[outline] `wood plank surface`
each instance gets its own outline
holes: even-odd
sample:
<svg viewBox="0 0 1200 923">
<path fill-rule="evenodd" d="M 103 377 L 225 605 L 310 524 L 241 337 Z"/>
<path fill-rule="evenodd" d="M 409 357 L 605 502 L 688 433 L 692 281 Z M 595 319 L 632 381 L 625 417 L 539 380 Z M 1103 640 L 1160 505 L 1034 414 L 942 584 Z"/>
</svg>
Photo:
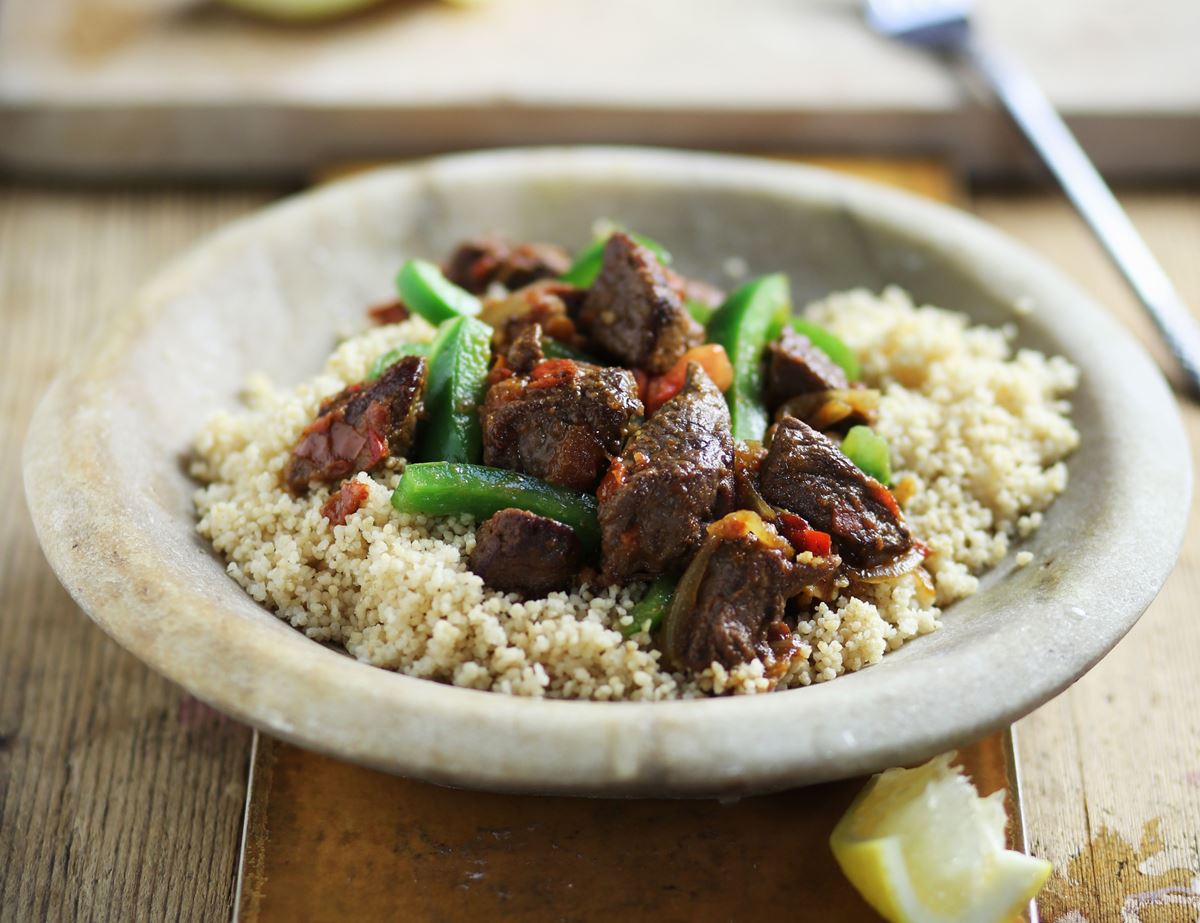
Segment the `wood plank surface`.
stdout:
<svg viewBox="0 0 1200 923">
<path fill-rule="evenodd" d="M 827 845 L 831 830 L 866 780 L 855 779 L 722 804 L 715 801 L 631 800 L 531 797 L 452 790 L 393 777 L 259 737 L 238 923 L 275 923 L 402 919 L 411 923 L 453 923 L 475 921 L 603 923 L 652 919 L 659 923 L 716 923 L 735 920 L 820 920 L 824 923 L 856 923 L 877 918 L 840 872 Z M 1010 788 L 1007 736 L 999 733 L 962 752 L 963 764 L 984 793 Z M 799 914 L 799 907 L 820 908 L 820 917 Z"/>
<path fill-rule="evenodd" d="M 204 232 L 262 203 L 265 194 L 157 193 L 86 194 L 63 190 L 0 187 L 0 509 L 0 691 L 0 921 L 138 920 L 227 920 L 231 909 L 251 731 L 198 703 L 117 647 L 79 611 L 55 579 L 37 546 L 22 494 L 19 447 L 35 402 L 65 355 L 102 323 L 160 262 Z"/>
<path fill-rule="evenodd" d="M 214 715 L 135 662 L 93 628 L 60 589 L 36 548 L 20 494 L 19 444 L 34 401 L 71 345 L 99 324 L 148 271 L 199 233 L 266 200 L 270 194 L 225 192 L 97 194 L 61 189 L 0 187 L 0 496 L 9 512 L 0 522 L 0 919 L 226 919 L 230 904 L 249 733 Z M 1200 652 L 1200 528 L 1193 522 L 1179 567 L 1157 602 L 1123 643 L 1078 685 L 1019 724 L 1027 820 L 1033 853 L 1052 859 L 1058 872 L 1042 899 L 1042 919 L 1067 923 L 1195 921 L 1200 913 L 1200 737 L 1198 656 Z M 1160 354 L 1158 344 L 1106 260 L 1060 197 L 997 191 L 973 199 L 982 216 L 1022 238 L 1113 307 Z M 1122 198 L 1194 308 L 1200 304 L 1200 190 L 1124 193 Z M 1184 411 L 1194 450 L 1200 452 L 1200 412 L 1190 405 Z"/>
<path fill-rule="evenodd" d="M 1117 648 L 1072 688 L 1019 723 L 1027 824 L 1034 853 L 1053 861 L 1057 873 L 1040 901 L 1044 921 L 1144 923 L 1194 923 L 1200 915 L 1200 645 L 1200 519 L 1193 515 L 1179 565 L 1150 609 Z M 1116 313 L 1161 361 L 1168 362 L 1167 354 L 1141 310 L 1088 232 L 1057 194 L 1017 195 L 1004 192 L 977 196 L 974 206 L 981 216 L 1022 240 L 1058 265 Z M 1140 192 L 1123 196 L 1133 219 L 1195 313 L 1200 309 L 1200 188 L 1188 191 Z M 1193 455 L 1193 471 L 1200 454 L 1200 407 L 1187 401 L 1181 405 Z"/>
<path fill-rule="evenodd" d="M 777 144 L 798 151 L 933 152 L 978 169 L 1012 169 L 1032 162 L 1003 115 L 932 56 L 873 35 L 863 24 L 859 0 L 494 0 L 467 9 L 429 0 L 395 0 L 344 21 L 299 28 L 274 25 L 198 0 L 10 0 L 0 5 L 0 160 L 27 171 L 143 177 L 148 171 L 233 174 L 300 174 L 336 158 L 407 156 L 467 147 L 599 141 L 745 149 Z M 1200 78 L 1189 39 L 1200 32 L 1200 5 L 1193 0 L 980 0 L 979 27 L 1026 62 L 1105 169 L 1143 172 L 1196 171 L 1200 146 Z"/>
</svg>

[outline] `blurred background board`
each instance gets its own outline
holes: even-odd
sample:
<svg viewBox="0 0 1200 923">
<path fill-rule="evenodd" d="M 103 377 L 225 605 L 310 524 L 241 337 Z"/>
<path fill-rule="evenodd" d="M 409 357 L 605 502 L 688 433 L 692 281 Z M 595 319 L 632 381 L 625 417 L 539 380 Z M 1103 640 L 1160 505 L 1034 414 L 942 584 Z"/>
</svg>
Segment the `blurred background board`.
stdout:
<svg viewBox="0 0 1200 923">
<path fill-rule="evenodd" d="M 333 160 L 406 156 L 476 146 L 597 141 L 740 149 L 935 154 L 976 175 L 1028 171 L 1033 160 L 1001 114 L 972 85 L 929 56 L 872 35 L 863 25 L 858 0 L 494 0 L 466 8 L 430 0 L 392 0 L 345 21 L 306 26 L 272 24 L 222 8 L 213 0 L 8 0 L 0 5 L 0 166 L 24 173 L 140 177 L 152 174 L 299 176 Z M 979 0 L 979 26 L 1027 62 L 1104 170 L 1130 177 L 1200 172 L 1200 71 L 1189 36 L 1200 35 L 1198 0 Z"/>
</svg>

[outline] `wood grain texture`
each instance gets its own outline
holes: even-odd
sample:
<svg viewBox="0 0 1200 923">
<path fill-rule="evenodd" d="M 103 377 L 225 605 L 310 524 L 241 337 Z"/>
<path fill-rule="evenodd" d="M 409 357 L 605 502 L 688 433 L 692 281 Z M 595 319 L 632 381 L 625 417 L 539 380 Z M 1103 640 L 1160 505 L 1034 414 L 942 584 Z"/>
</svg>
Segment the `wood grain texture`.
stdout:
<svg viewBox="0 0 1200 923">
<path fill-rule="evenodd" d="M 262 738 L 256 762 L 239 923 L 289 923 L 293 921 L 402 920 L 418 923 L 462 921 L 580 922 L 654 919 L 658 923 L 717 923 L 732 920 L 817 920 L 827 923 L 856 923 L 877 918 L 841 874 L 827 845 L 830 831 L 864 783 L 860 778 L 732 802 L 645 799 L 621 801 L 517 796 L 453 790 L 397 778 Z M 1006 736 L 998 733 L 963 752 L 963 764 L 984 793 L 1009 788 Z M 820 917 L 798 914 L 797 907 L 820 908 Z"/>
<path fill-rule="evenodd" d="M 1200 918 L 1200 648 L 1200 520 L 1193 516 L 1178 566 L 1154 604 L 1120 645 L 1071 689 L 1018 724 L 1025 788 L 1026 821 L 1033 851 L 1055 863 L 1056 875 L 1040 901 L 1044 921 L 1191 923 Z M 1061 197 L 1001 194 L 978 195 L 974 203 L 981 216 L 1021 239 L 1055 263 L 1114 311 L 1165 365 L 1169 357 L 1144 315 L 1094 240 Z M 1122 196 L 1134 220 L 1194 311 L 1200 309 L 1200 188 L 1185 192 L 1133 193 Z M 1200 407 L 1187 401 L 1181 405 L 1195 461 L 1200 455 Z"/>
<path fill-rule="evenodd" d="M 0 920 L 227 920 L 232 898 L 251 732 L 195 701 L 117 647 L 79 611 L 56 580 L 40 553 L 23 503 L 19 448 L 35 402 L 66 353 L 98 327 L 157 264 L 200 234 L 266 200 L 263 194 L 155 193 L 98 194 L 0 187 L 0 448 L 0 522 Z"/>
</svg>

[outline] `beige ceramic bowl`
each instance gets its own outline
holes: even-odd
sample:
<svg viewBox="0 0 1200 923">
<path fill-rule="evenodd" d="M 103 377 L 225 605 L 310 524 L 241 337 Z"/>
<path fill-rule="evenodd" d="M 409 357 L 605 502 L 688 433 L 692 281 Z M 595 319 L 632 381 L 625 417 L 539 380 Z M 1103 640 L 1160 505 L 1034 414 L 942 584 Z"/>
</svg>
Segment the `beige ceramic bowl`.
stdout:
<svg viewBox="0 0 1200 923">
<path fill-rule="evenodd" d="M 495 789 L 596 794 L 736 795 L 858 774 L 927 757 L 1006 725 L 1065 688 L 1111 649 L 1153 599 L 1176 559 L 1190 500 L 1190 463 L 1177 411 L 1157 369 L 1105 312 L 1035 256 L 969 216 L 890 190 L 823 171 L 736 158 L 624 149 L 541 149 L 455 156 L 373 173 L 284 202 L 227 228 L 161 272 L 97 344 L 80 352 L 39 408 L 24 454 L 29 501 L 46 554 L 66 587 L 101 627 L 147 663 L 210 704 L 281 738 L 370 766 L 448 784 Z M 799 302 L 834 289 L 899 283 L 921 298 L 995 325 L 1013 320 L 1016 300 L 1031 299 L 1034 313 L 1020 320 L 1020 344 L 1066 355 L 1084 370 L 1073 413 L 1083 444 L 1070 461 L 1070 485 L 1028 547 L 1037 562 L 1021 570 L 1004 561 L 975 596 L 949 609 L 943 630 L 912 642 L 879 665 L 819 686 L 769 695 L 654 704 L 537 701 L 450 687 L 373 668 L 307 639 L 246 597 L 193 529 L 192 485 L 180 465 L 193 434 L 213 409 L 235 407 L 238 390 L 255 369 L 291 384 L 311 375 L 331 349 L 337 331 L 363 324 L 363 306 L 384 296 L 402 258 L 443 254 L 460 237 L 499 227 L 518 237 L 583 243 L 594 218 L 611 217 L 669 243 L 681 271 L 710 277 L 730 254 L 745 258 L 752 273 L 786 269 Z"/>
</svg>

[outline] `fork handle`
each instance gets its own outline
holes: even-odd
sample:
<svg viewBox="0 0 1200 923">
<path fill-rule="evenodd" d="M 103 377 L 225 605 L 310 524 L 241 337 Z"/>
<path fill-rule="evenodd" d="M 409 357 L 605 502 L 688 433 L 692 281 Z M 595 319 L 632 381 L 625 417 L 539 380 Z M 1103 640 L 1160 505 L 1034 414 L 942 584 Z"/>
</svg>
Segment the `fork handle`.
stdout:
<svg viewBox="0 0 1200 923">
<path fill-rule="evenodd" d="M 1061 117 L 1028 72 L 1016 62 L 973 41 L 965 49 L 966 56 L 990 82 L 997 95 L 1058 180 L 1073 204 L 1090 226 L 1139 297 L 1186 374 L 1193 396 L 1200 396 L 1200 327 L 1134 225 Z"/>
</svg>

